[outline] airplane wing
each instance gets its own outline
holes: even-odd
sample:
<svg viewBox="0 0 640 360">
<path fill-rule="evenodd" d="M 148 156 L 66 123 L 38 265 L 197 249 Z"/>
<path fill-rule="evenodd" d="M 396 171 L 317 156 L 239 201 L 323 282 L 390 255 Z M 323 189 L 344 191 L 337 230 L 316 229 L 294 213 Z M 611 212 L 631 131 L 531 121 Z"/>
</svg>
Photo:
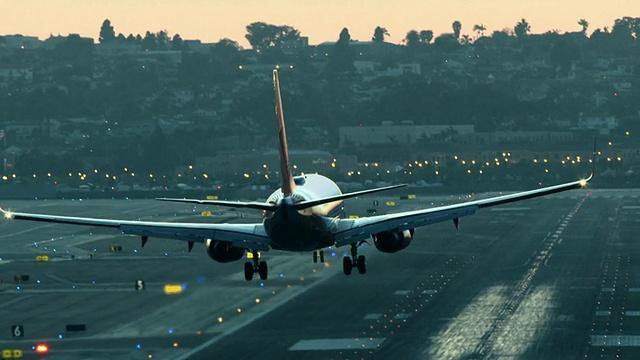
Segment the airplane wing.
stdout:
<svg viewBox="0 0 640 360">
<path fill-rule="evenodd" d="M 583 188 L 593 178 L 592 174 L 589 178 L 573 182 L 522 192 L 456 204 L 404 212 L 353 219 L 341 219 L 337 220 L 333 231 L 336 247 L 338 247 L 368 239 L 374 234 L 386 231 L 402 231 L 449 220 L 453 220 L 457 228 L 458 218 L 474 214 L 479 209 L 542 196 L 574 189 Z"/>
<path fill-rule="evenodd" d="M 25 220 L 67 224 L 114 228 L 119 230 L 124 234 L 143 236 L 143 245 L 148 237 L 163 238 L 186 241 L 192 243 L 196 242 L 203 243 L 208 239 L 232 242 L 237 247 L 265 251 L 269 249 L 270 240 L 265 231 L 262 223 L 248 224 L 221 224 L 199 223 L 159 222 L 104 219 L 50 215 L 16 212 L 0 209 L 7 219 Z"/>
</svg>

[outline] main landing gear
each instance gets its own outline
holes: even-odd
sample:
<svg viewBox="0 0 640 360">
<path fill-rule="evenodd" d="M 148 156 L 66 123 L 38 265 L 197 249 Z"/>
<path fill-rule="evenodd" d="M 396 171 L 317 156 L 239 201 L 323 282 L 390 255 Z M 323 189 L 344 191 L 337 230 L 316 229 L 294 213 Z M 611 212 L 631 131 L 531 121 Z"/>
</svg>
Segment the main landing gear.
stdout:
<svg viewBox="0 0 640 360">
<path fill-rule="evenodd" d="M 313 252 L 313 262 L 316 263 L 318 262 L 318 258 L 321 263 L 325 262 L 324 261 L 324 254 L 323 250 L 317 250 Z"/>
<path fill-rule="evenodd" d="M 258 273 L 261 280 L 266 280 L 268 277 L 268 269 L 266 261 L 259 261 L 259 256 L 257 251 L 252 250 L 252 261 L 248 261 L 244 263 L 244 273 L 246 281 L 251 281 L 255 273 Z"/>
<path fill-rule="evenodd" d="M 343 270 L 345 275 L 351 275 L 353 267 L 357 268 L 360 274 L 366 274 L 366 259 L 364 255 L 357 255 L 357 244 L 351 244 L 351 257 L 347 256 L 343 256 Z"/>
</svg>

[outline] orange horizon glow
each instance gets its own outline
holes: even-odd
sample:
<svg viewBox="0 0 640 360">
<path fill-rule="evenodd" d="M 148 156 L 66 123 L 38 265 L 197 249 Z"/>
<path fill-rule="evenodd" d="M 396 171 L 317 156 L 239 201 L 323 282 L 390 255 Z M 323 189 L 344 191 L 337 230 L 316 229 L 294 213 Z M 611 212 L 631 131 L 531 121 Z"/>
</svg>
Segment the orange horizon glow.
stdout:
<svg viewBox="0 0 640 360">
<path fill-rule="evenodd" d="M 311 45 L 327 41 L 336 41 L 342 28 L 349 28 L 352 40 L 369 41 L 376 26 L 385 27 L 391 35 L 386 40 L 399 45 L 410 30 L 432 30 L 435 36 L 453 31 L 451 25 L 456 19 L 462 23 L 462 33 L 474 37 L 473 25 L 482 24 L 487 28 L 485 36 L 496 30 L 511 28 L 524 17 L 531 26 L 531 33 L 538 34 L 557 29 L 562 33 L 582 30 L 577 21 L 584 18 L 590 23 L 588 34 L 597 28 L 612 27 L 616 18 L 640 16 L 640 0 L 626 0 L 596 1 L 590 0 L 541 0 L 534 2 L 519 2 L 512 0 L 434 0 L 430 1 L 398 0 L 392 2 L 377 0 L 329 0 L 321 1 L 275 0 L 267 2 L 261 0 L 223 1 L 194 0 L 187 2 L 168 0 L 161 1 L 155 0 L 59 0 L 41 1 L 5 0 L 0 18 L 0 36 L 17 34 L 39 37 L 42 41 L 52 35 L 67 35 L 72 33 L 98 40 L 100 26 L 105 19 L 110 20 L 117 34 L 142 34 L 166 30 L 170 36 L 178 33 L 184 39 L 198 39 L 204 42 L 216 42 L 223 38 L 235 40 L 246 49 L 250 47 L 245 38 L 247 25 L 258 20 L 277 25 L 289 25 L 299 30 L 302 36 L 307 36 Z"/>
</svg>

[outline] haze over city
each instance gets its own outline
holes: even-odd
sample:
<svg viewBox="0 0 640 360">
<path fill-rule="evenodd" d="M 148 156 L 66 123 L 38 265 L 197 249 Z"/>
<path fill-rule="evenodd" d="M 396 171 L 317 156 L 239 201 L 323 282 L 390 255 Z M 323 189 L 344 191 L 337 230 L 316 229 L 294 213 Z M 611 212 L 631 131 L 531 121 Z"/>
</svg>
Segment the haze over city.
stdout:
<svg viewBox="0 0 640 360">
<path fill-rule="evenodd" d="M 14 0 L 5 0 L 0 18 L 0 35 L 21 34 L 45 39 L 52 35 L 66 35 L 74 33 L 97 40 L 101 22 L 109 18 L 117 33 L 143 35 L 147 31 L 157 32 L 164 29 L 170 34 L 180 34 L 183 39 L 199 39 L 205 42 L 215 42 L 223 38 L 231 38 L 247 49 L 249 45 L 245 37 L 247 24 L 258 21 L 281 25 L 289 25 L 299 30 L 302 36 L 308 36 L 310 45 L 336 40 L 342 28 L 347 26 L 354 40 L 369 41 L 376 26 L 383 26 L 390 32 L 387 41 L 400 44 L 410 30 L 430 29 L 436 34 L 452 32 L 451 25 L 454 20 L 461 21 L 463 34 L 473 35 L 473 24 L 483 24 L 487 29 L 486 33 L 513 27 L 520 19 L 525 18 L 531 26 L 531 33 L 542 33 L 552 30 L 579 31 L 578 19 L 586 19 L 590 24 L 589 33 L 598 28 L 611 28 L 615 19 L 640 13 L 640 2 L 627 0 L 599 1 L 587 1 L 579 0 L 520 2 L 509 0 L 480 1 L 458 0 L 410 1 L 359 0 L 346 2 L 334 0 L 308 2 L 281 0 L 267 2 L 254 0 L 213 2 L 201 0 L 191 1 L 187 4 L 179 1 L 156 1 L 148 0 L 130 1 L 64 0 L 29 2 Z"/>
</svg>

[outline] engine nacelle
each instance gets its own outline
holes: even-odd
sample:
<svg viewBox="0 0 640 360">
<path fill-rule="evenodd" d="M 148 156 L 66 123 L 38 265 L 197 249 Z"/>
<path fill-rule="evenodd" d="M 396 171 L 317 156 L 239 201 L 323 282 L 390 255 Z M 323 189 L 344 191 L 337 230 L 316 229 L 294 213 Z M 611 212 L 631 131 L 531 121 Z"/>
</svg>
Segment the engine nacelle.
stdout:
<svg viewBox="0 0 640 360">
<path fill-rule="evenodd" d="M 414 234 L 414 229 L 408 229 L 403 231 L 395 230 L 382 232 L 375 234 L 373 234 L 373 238 L 375 246 L 379 251 L 387 253 L 394 253 L 401 250 L 406 248 L 411 242 L 413 238 Z"/>
<path fill-rule="evenodd" d="M 226 263 L 239 260 L 244 257 L 245 249 L 243 248 L 234 247 L 230 242 L 225 241 L 207 240 L 207 244 L 206 246 L 209 257 L 218 262 Z"/>
</svg>

